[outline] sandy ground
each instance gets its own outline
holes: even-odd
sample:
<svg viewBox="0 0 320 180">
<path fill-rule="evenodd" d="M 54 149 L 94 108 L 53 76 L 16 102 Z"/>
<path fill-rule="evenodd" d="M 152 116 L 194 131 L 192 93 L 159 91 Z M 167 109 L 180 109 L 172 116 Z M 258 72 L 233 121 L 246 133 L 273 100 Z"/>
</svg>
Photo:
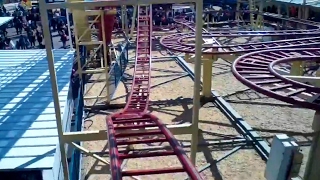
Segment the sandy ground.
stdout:
<svg viewBox="0 0 320 180">
<path fill-rule="evenodd" d="M 300 176 L 303 176 L 306 161 L 312 138 L 311 124 L 313 119 L 314 111 L 295 107 L 289 104 L 284 103 L 265 96 L 261 94 L 249 89 L 235 79 L 230 71 L 230 63 L 220 59 L 213 64 L 213 71 L 212 86 L 226 101 L 230 103 L 233 108 L 242 116 L 244 120 L 266 140 L 271 143 L 273 137 L 277 134 L 286 134 L 298 140 L 305 158 L 302 168 L 300 172 Z"/>
<path fill-rule="evenodd" d="M 220 59 L 213 64 L 213 83 L 212 88 L 216 90 L 226 98 L 240 115 L 265 138 L 270 142 L 273 135 L 283 133 L 296 137 L 301 143 L 308 145 L 310 141 L 311 121 L 313 116 L 313 112 L 307 110 L 294 108 L 288 105 L 266 97 L 251 90 L 249 90 L 235 79 L 230 71 L 230 63 L 224 61 Z M 149 109 L 152 113 L 160 118 L 164 123 L 171 124 L 177 124 L 191 122 L 192 112 L 193 82 L 179 66 L 171 58 L 163 58 L 164 62 L 153 62 L 152 75 L 151 104 Z M 250 147 L 243 148 L 224 160 L 216 162 L 232 149 L 234 145 L 230 144 L 225 146 L 217 146 L 202 148 L 198 150 L 196 167 L 200 167 L 208 163 L 214 164 L 201 174 L 206 180 L 264 180 L 265 162 L 261 160 L 258 154 Z M 217 108 L 209 105 L 204 105 L 200 111 L 200 127 L 201 131 L 199 141 L 202 142 L 216 140 L 236 139 L 239 136 L 227 119 Z M 91 180 L 110 179 L 108 166 L 90 157 L 84 157 L 82 165 L 82 179 Z M 176 157 L 169 157 L 138 159 L 130 160 L 125 164 L 124 169 L 139 169 L 167 167 L 177 167 L 179 164 Z M 117 104 L 125 103 L 132 77 L 133 69 L 133 61 L 131 61 L 125 73 L 125 76 L 116 91 L 112 103 Z M 97 113 L 89 118 L 85 124 L 85 130 L 105 130 L 106 126 L 105 119 L 107 114 L 115 110 L 110 110 Z M 105 152 L 107 148 L 107 141 L 95 141 L 93 142 L 85 142 L 83 146 L 93 152 Z M 182 173 L 158 176 L 143 176 L 139 179 L 148 180 L 182 180 L 187 176 Z M 91 95 L 98 95 L 103 89 L 104 83 L 96 83 L 88 93 Z M 181 135 L 175 137 L 185 144 L 189 143 L 191 139 L 189 135 Z M 160 51 L 154 51 L 153 56 L 161 57 Z M 129 57 L 134 58 L 134 51 L 131 49 Z M 307 155 L 308 148 L 303 148 L 303 153 Z M 95 101 L 88 101 L 87 104 L 92 105 Z M 99 79 L 99 75 L 96 75 L 91 78 Z M 185 148 L 189 156 L 190 148 Z M 106 160 L 108 157 L 100 153 Z M 160 144 L 152 144 L 151 147 Z"/>
<path fill-rule="evenodd" d="M 232 61 L 231 63 L 220 59 L 218 61 L 213 63 L 212 88 L 218 92 L 235 109 L 252 128 L 258 132 L 264 139 L 270 143 L 272 142 L 272 138 L 277 134 L 285 134 L 296 139 L 301 148 L 304 157 L 304 161 L 300 172 L 300 176 L 303 176 L 312 138 L 312 132 L 311 125 L 313 120 L 314 112 L 313 110 L 298 108 L 286 103 L 268 97 L 249 89 L 235 78 L 230 71 Z M 223 38 L 219 39 L 219 41 L 227 44 L 235 44 L 251 42 L 257 42 L 262 41 L 261 37 L 257 37 L 253 38 L 235 38 L 227 40 Z M 193 63 L 190 63 L 190 66 L 194 67 Z"/>
</svg>

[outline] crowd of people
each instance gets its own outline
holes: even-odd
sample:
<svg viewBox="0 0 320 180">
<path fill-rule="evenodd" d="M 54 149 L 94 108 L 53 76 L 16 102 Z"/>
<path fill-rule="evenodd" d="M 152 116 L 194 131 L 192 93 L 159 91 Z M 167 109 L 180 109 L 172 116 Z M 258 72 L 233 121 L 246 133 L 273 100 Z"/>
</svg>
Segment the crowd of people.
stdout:
<svg viewBox="0 0 320 180">
<path fill-rule="evenodd" d="M 1 26 L 0 27 L 0 49 L 21 49 L 44 48 L 41 22 L 41 18 L 38 7 L 34 6 L 31 8 L 26 8 L 20 4 L 16 6 L 14 11 L 8 12 L 4 6 L 0 7 L 0 17 L 9 16 L 13 17 L 12 21 Z M 53 10 L 48 13 L 50 25 L 52 35 L 60 37 L 62 48 L 67 48 L 67 42 L 70 37 L 74 46 L 75 43 L 75 38 L 71 28 L 71 34 L 69 34 L 66 18 L 67 15 L 65 11 Z M 173 17 L 181 14 L 188 15 L 189 20 L 195 21 L 195 15 L 193 11 L 189 12 L 188 9 L 174 10 L 172 6 L 168 5 L 161 6 L 155 5 L 152 10 L 154 26 L 169 25 L 174 24 Z M 234 9 L 235 11 L 236 6 L 225 5 L 221 5 L 221 10 L 209 15 L 210 21 L 219 21 L 234 20 L 235 14 Z M 130 28 L 133 20 L 136 26 L 137 24 L 137 18 L 133 19 L 133 8 L 128 8 L 126 12 L 128 20 L 126 25 Z M 121 29 L 121 10 L 118 8 L 114 29 Z M 277 9 L 275 6 L 265 7 L 264 11 L 267 12 L 276 13 Z M 296 16 L 297 9 L 291 8 L 290 12 L 290 16 Z M 15 34 L 10 33 L 6 30 L 9 28 L 15 28 Z M 244 10 L 249 10 L 248 5 L 240 8 Z M 245 20 L 249 14 L 244 13 L 243 16 Z M 69 18 L 71 21 L 72 26 L 72 18 Z"/>
<path fill-rule="evenodd" d="M 0 49 L 27 49 L 35 47 L 36 40 L 38 40 L 38 43 L 41 47 L 42 39 L 41 29 L 40 31 L 37 24 L 40 20 L 40 17 L 38 9 L 34 8 L 28 10 L 20 5 L 17 5 L 13 12 L 8 11 L 4 6 L 0 7 L 0 17 L 13 17 L 12 21 L 2 24 L 0 28 L 1 29 L 0 34 Z M 14 28 L 16 33 L 8 33 L 8 28 Z"/>
<path fill-rule="evenodd" d="M 6 10 L 5 6 L 0 7 L 0 17 L 9 16 L 13 17 L 12 21 L 2 25 L 0 28 L 0 49 L 25 49 L 44 48 L 41 20 L 41 18 L 38 7 L 26 8 L 20 4 L 16 6 L 15 10 L 10 12 Z M 49 21 L 51 30 L 51 34 L 55 37 L 55 36 L 59 36 L 62 44 L 62 48 L 67 48 L 67 41 L 71 38 L 73 46 L 75 43 L 75 39 L 74 34 L 71 27 L 71 33 L 69 36 L 68 25 L 66 19 L 66 15 L 65 11 L 55 10 L 48 12 Z M 173 23 L 173 13 L 171 9 L 162 10 L 162 7 L 158 7 L 153 10 L 153 18 L 156 25 L 165 25 Z M 126 12 L 128 19 L 127 24 L 130 29 L 133 20 L 135 21 L 135 25 L 137 25 L 137 19 L 133 19 L 133 9 L 128 8 Z M 115 29 L 121 29 L 121 11 L 122 10 L 118 9 L 116 17 L 115 25 Z M 14 28 L 16 33 L 8 33 L 8 28 Z M 72 18 L 70 18 L 70 23 L 72 27 Z"/>
<path fill-rule="evenodd" d="M 12 21 L 4 24 L 0 27 L 0 49 L 35 49 L 39 48 L 42 49 L 44 48 L 43 39 L 41 20 L 39 9 L 36 5 L 31 8 L 27 8 L 19 3 L 14 10 L 10 12 L 3 6 L 0 7 L 0 17 L 13 17 Z M 60 10 L 56 10 L 48 12 L 52 34 L 53 36 L 57 31 L 57 35 L 60 36 L 60 40 L 62 43 L 62 48 L 67 48 L 66 44 L 69 35 L 67 29 L 67 25 L 65 18 L 62 18 Z M 15 29 L 15 33 L 12 29 L 9 34 L 8 32 L 9 27 Z"/>
<path fill-rule="evenodd" d="M 160 6 L 156 6 L 156 4 L 153 8 L 152 13 L 152 18 L 155 26 L 165 25 L 169 25 L 173 23 L 174 13 L 171 6 L 165 6 L 167 5 Z M 128 21 L 127 22 L 128 27 L 130 28 L 132 24 L 132 21 L 134 21 L 136 27 L 137 25 L 137 15 L 134 20 L 133 17 L 133 8 L 128 8 L 126 12 L 127 14 Z M 122 20 L 121 17 L 121 11 L 119 8 L 117 11 L 115 26 L 114 25 L 115 29 L 120 29 Z M 175 15 L 177 15 L 178 11 L 176 11 Z"/>
</svg>

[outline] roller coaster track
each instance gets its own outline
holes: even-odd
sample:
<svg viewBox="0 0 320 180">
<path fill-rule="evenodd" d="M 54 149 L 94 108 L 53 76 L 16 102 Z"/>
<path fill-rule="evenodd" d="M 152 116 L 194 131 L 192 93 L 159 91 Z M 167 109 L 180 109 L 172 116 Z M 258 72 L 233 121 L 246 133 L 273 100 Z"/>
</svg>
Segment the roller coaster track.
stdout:
<svg viewBox="0 0 320 180">
<path fill-rule="evenodd" d="M 282 20 L 289 21 L 302 24 L 305 25 L 314 26 L 314 27 L 316 30 L 319 29 L 320 25 L 320 23 L 308 20 L 300 19 L 292 17 L 290 17 L 288 18 L 280 14 L 278 14 L 266 12 L 261 13 L 257 11 L 243 10 L 238 11 L 234 10 L 232 11 L 228 11 L 229 12 L 242 12 L 251 13 L 259 15 L 263 15 L 265 17 L 271 17 Z M 208 11 L 204 11 L 204 13 L 213 12 L 220 12 L 222 11 L 210 10 Z M 228 12 L 226 11 L 224 11 L 224 12 Z"/>
<path fill-rule="evenodd" d="M 243 36 L 241 37 L 258 36 L 313 36 L 320 35 L 320 31 L 315 31 L 297 30 L 292 30 L 274 31 L 238 31 L 232 30 L 230 31 L 209 31 L 209 33 L 211 36 L 212 37 L 236 37 Z"/>
<path fill-rule="evenodd" d="M 231 37 L 254 36 L 261 36 L 262 33 L 265 36 L 285 36 L 292 35 L 296 36 L 303 35 L 313 35 L 315 36 L 320 34 L 319 23 L 312 22 L 307 20 L 299 21 L 293 18 L 283 18 L 278 15 L 274 15 L 269 13 L 263 13 L 273 17 L 295 22 L 314 27 L 316 29 L 308 30 L 296 30 L 274 31 L 276 32 L 268 31 L 236 31 L 214 32 L 209 32 L 203 29 L 203 38 L 209 40 L 204 43 L 202 52 L 205 54 L 242 54 L 257 51 L 272 49 L 294 48 L 299 47 L 316 47 L 320 45 L 320 37 L 301 38 L 295 39 L 282 40 L 265 42 L 255 43 L 250 43 L 234 45 L 220 45 L 218 41 L 214 37 Z M 165 47 L 173 51 L 188 53 L 195 53 L 195 23 L 187 21 L 184 17 L 175 18 L 175 22 L 189 28 L 193 33 L 180 33 L 164 36 L 160 39 L 160 43 Z"/>
<path fill-rule="evenodd" d="M 301 34 L 302 33 L 315 33 L 319 34 L 320 28 L 320 23 L 311 21 L 310 20 L 306 20 L 294 18 L 286 18 L 281 15 L 277 14 L 269 13 L 263 13 L 263 16 L 272 17 L 277 19 L 286 21 L 303 25 L 309 26 L 310 29 L 306 30 L 290 30 L 270 31 L 237 31 L 233 30 L 229 31 L 219 31 L 210 31 L 211 34 L 218 34 L 223 33 L 226 35 L 229 33 L 240 33 L 244 34 L 249 33 L 253 35 L 256 34 L 262 34 L 266 36 L 274 36 L 275 34 L 280 35 L 295 33 Z M 195 31 L 195 23 L 189 21 L 185 19 L 185 16 L 176 16 L 174 20 L 176 23 L 184 25 L 188 27 L 193 31 Z M 238 21 L 229 21 L 227 22 L 222 22 L 219 24 L 224 24 L 226 25 L 238 23 Z M 205 32 L 207 31 L 209 30 L 205 30 Z"/>
<path fill-rule="evenodd" d="M 297 105 L 301 107 L 317 110 L 320 110 L 320 100 L 319 96 L 320 92 L 320 88 L 296 81 L 280 74 L 274 69 L 277 65 L 281 67 L 284 64 L 296 61 L 320 63 L 320 48 L 304 48 L 300 49 L 295 49 L 269 50 L 253 52 L 240 57 L 233 63 L 232 72 L 237 79 L 245 85 L 258 92 L 268 96 L 288 103 Z"/>
<path fill-rule="evenodd" d="M 185 172 L 193 180 L 201 180 L 201 177 L 177 141 L 172 134 L 158 118 L 148 112 L 149 97 L 150 91 L 151 53 L 152 42 L 151 38 L 152 32 L 152 17 L 151 6 L 139 6 L 137 36 L 136 59 L 135 64 L 133 81 L 130 95 L 127 103 L 125 107 L 122 111 L 112 115 L 107 118 L 107 125 L 109 146 L 111 170 L 112 180 L 122 180 L 123 177 L 128 176 L 133 176 L 159 174 Z M 182 166 L 170 168 L 166 167 L 159 169 L 135 170 L 121 170 L 121 164 L 124 159 L 155 157 L 160 157 L 162 156 L 176 156 L 180 162 Z M 163 151 L 156 151 L 139 154 L 127 154 L 119 152 L 118 146 L 127 145 L 143 144 L 156 142 L 166 142 L 170 144 L 171 150 Z M 154 129 L 146 132 L 136 131 L 153 126 Z M 157 135 L 158 139 L 151 139 L 150 135 Z"/>
<path fill-rule="evenodd" d="M 285 102 L 309 109 L 320 110 L 320 88 L 308 84 L 295 81 L 294 78 L 302 78 L 295 76 L 284 76 L 279 73 L 276 68 L 287 66 L 289 64 L 298 61 L 316 64 L 316 70 L 318 70 L 320 62 L 320 48 L 316 48 L 320 46 L 320 37 L 314 37 L 310 38 L 303 38 L 266 42 L 224 46 L 217 44 L 215 40 L 210 41 L 209 45 L 203 44 L 203 54 L 244 54 L 235 60 L 232 67 L 232 72 L 237 79 L 245 85 L 254 90 L 265 95 L 276 99 Z M 163 37 L 160 42 L 164 46 L 172 50 L 181 52 L 194 53 L 195 49 L 194 42 L 188 43 L 188 39 L 195 39 L 195 33 L 181 33 Z M 213 36 L 214 32 L 204 32 L 203 38 L 213 39 L 217 36 L 236 36 L 240 37 L 250 33 L 260 35 L 262 32 L 235 32 L 230 31 L 228 32 L 215 32 L 218 34 Z M 294 18 L 284 20 L 297 22 L 306 25 L 313 26 L 315 29 L 303 31 L 306 33 L 319 33 L 319 23 L 313 22 L 306 20 L 298 20 Z M 290 32 L 303 33 L 299 30 L 293 30 L 289 31 L 263 32 L 269 35 L 276 33 L 286 35 Z M 177 23 L 185 24 L 188 27 L 193 25 L 177 18 Z M 277 18 L 285 19 L 269 13 L 263 14 Z M 305 77 L 308 79 L 313 79 L 318 82 L 319 79 L 312 77 Z M 194 32 L 194 27 L 189 28 Z"/>
<path fill-rule="evenodd" d="M 302 25 L 306 25 L 310 27 L 310 29 L 306 30 L 288 30 L 274 31 L 276 32 L 299 32 L 303 31 L 307 32 L 318 31 L 320 30 L 320 23 L 308 20 L 300 19 L 291 17 L 289 18 L 283 16 L 283 15 L 271 13 L 263 12 L 265 13 L 260 13 L 256 11 L 255 11 L 251 13 L 260 14 L 261 14 L 266 17 L 270 17 L 275 18 L 279 20 L 282 20 L 294 23 L 297 23 Z M 182 16 L 180 16 L 175 18 L 175 22 L 180 23 L 187 23 L 187 20 Z M 222 24 L 238 23 L 237 21 L 230 21 L 228 22 L 222 22 Z M 262 31 L 260 31 L 253 31 L 258 33 Z M 266 31 L 272 33 L 273 31 Z M 252 12 L 250 11 L 244 11 L 247 12 Z"/>
<path fill-rule="evenodd" d="M 263 30 L 257 31 L 241 31 L 230 28 L 220 28 L 225 30 L 220 31 L 212 30 L 210 27 L 208 30 L 213 37 L 236 37 L 240 36 L 244 37 L 255 36 L 288 36 L 295 37 L 312 36 L 319 35 L 320 33 L 320 29 L 319 24 L 306 20 L 302 21 L 299 21 L 295 19 L 291 18 L 280 18 L 286 21 L 293 22 L 293 23 L 305 25 L 313 29 L 303 30 L 305 29 L 287 30 L 277 30 L 267 31 Z M 221 25 L 227 25 L 240 23 L 237 21 L 230 21 L 228 22 L 223 22 L 219 24 Z M 271 26 L 275 27 L 278 25 L 277 24 L 270 22 L 265 21 L 264 23 Z M 242 23 L 248 23 L 250 22 L 244 21 L 239 22 Z"/>
<path fill-rule="evenodd" d="M 194 32 L 196 31 L 195 28 L 196 24 L 194 22 L 186 20 L 185 17 L 186 16 L 179 16 L 181 17 L 176 17 L 174 20 L 176 23 L 187 27 Z M 204 27 L 202 30 L 203 33 L 207 33 L 208 32 Z"/>
<path fill-rule="evenodd" d="M 202 52 L 205 54 L 241 54 L 256 51 L 271 49 L 291 48 L 298 47 L 316 47 L 320 45 L 320 37 L 315 38 L 308 38 L 294 39 L 274 41 L 257 43 L 252 43 L 233 45 L 219 45 L 214 42 L 210 41 L 208 42 L 209 44 L 204 43 Z M 181 52 L 189 53 L 193 54 L 195 51 L 195 45 L 192 41 L 191 43 L 185 42 L 189 39 L 194 40 L 194 36 L 190 35 L 173 34 L 161 38 L 160 43 L 165 47 L 171 50 Z M 206 36 L 205 34 L 205 38 L 211 39 L 214 38 L 210 35 Z"/>
</svg>

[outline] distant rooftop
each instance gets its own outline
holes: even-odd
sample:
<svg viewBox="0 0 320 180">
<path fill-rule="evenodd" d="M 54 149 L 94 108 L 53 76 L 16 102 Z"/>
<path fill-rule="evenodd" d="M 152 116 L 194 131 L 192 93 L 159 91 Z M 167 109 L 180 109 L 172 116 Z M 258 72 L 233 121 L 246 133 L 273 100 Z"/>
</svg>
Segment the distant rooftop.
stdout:
<svg viewBox="0 0 320 180">
<path fill-rule="evenodd" d="M 13 17 L 0 17 L 0 26 L 7 23 L 13 19 Z"/>
<path fill-rule="evenodd" d="M 58 138 L 55 113 L 51 88 L 50 75 L 48 67 L 46 51 L 42 49 L 36 50 L 1 50 L 0 53 L 0 170 L 8 170 L 13 169 L 17 170 L 26 168 L 33 169 L 59 168 L 59 161 L 55 166 L 56 158 L 56 147 L 58 143 Z M 64 126 L 64 130 L 68 131 L 69 128 L 67 114 L 70 114 L 70 108 L 68 103 L 69 95 L 69 86 L 71 71 L 74 57 L 74 52 L 69 50 L 61 49 L 53 50 L 59 94 L 60 103 Z"/>
<path fill-rule="evenodd" d="M 295 4 L 299 5 L 303 5 L 304 1 L 305 0 L 278 0 L 276 1 L 282 2 Z M 320 1 L 318 0 L 306 0 L 306 5 L 316 7 L 320 7 Z"/>
</svg>

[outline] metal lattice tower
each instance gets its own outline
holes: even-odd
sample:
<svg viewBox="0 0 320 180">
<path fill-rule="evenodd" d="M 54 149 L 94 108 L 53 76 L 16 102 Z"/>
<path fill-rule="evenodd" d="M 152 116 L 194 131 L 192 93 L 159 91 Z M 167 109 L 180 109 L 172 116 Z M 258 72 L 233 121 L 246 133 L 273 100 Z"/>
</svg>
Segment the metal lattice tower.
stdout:
<svg viewBox="0 0 320 180">
<path fill-rule="evenodd" d="M 250 16 L 250 24 L 253 30 L 255 30 L 263 28 L 264 24 L 263 23 L 264 19 L 263 18 L 263 14 L 264 2 L 263 0 L 259 1 L 255 0 L 238 0 L 237 3 L 236 11 L 236 15 L 235 19 L 238 21 L 242 21 L 244 20 L 242 16 L 241 9 L 241 3 L 243 3 L 247 2 L 249 6 Z M 257 3 L 259 3 L 259 10 L 257 10 Z M 258 16 L 255 16 L 256 15 Z"/>
<path fill-rule="evenodd" d="M 259 8 L 258 13 L 255 24 L 255 29 L 263 29 L 264 26 L 263 21 L 264 21 L 263 16 L 264 0 L 260 0 L 259 4 Z"/>
<path fill-rule="evenodd" d="M 106 35 L 102 32 L 106 32 L 105 25 L 105 14 L 111 12 L 112 14 L 115 12 L 100 10 L 92 10 L 85 11 L 73 10 L 74 18 L 74 27 L 75 41 L 77 56 L 76 55 L 78 67 L 77 73 L 81 79 L 83 74 L 89 74 L 104 73 L 105 77 L 103 80 L 108 87 L 108 82 L 109 77 L 108 72 L 107 62 L 108 56 L 108 49 L 106 41 Z M 91 63 L 96 62 L 96 58 L 98 54 L 102 56 L 99 65 L 94 68 L 89 69 L 88 66 Z M 83 16 L 87 17 L 91 16 L 94 20 L 88 23 L 77 19 L 79 16 Z M 107 98 L 108 103 L 110 101 L 109 96 L 86 96 L 85 99 Z M 101 33 L 98 29 L 96 34 L 92 28 L 95 24 L 101 26 Z M 101 35 L 101 39 L 96 39 L 93 35 L 100 33 Z M 109 92 L 106 93 L 109 94 Z"/>
</svg>

